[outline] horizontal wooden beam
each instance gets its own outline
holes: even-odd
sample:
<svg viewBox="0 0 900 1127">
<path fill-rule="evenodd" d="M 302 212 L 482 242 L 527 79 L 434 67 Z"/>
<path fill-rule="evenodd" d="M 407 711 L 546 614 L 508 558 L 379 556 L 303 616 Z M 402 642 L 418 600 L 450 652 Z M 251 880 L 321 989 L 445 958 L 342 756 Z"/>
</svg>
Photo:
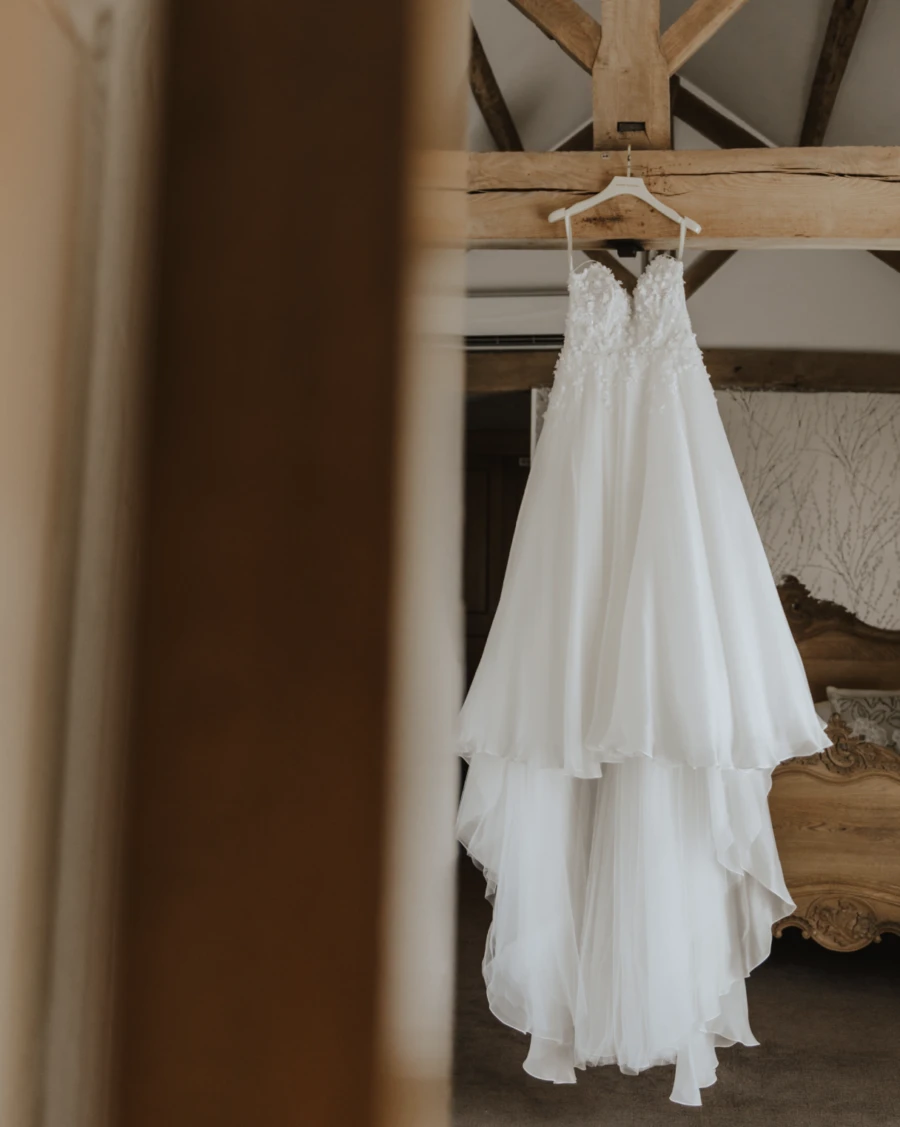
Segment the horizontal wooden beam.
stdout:
<svg viewBox="0 0 900 1127">
<path fill-rule="evenodd" d="M 900 354 L 874 352 L 768 349 L 712 349 L 704 349 L 704 358 L 714 387 L 718 389 L 818 392 L 866 392 L 900 394 Z"/>
<path fill-rule="evenodd" d="M 564 52 L 587 71 L 591 73 L 601 40 L 601 25 L 573 0 L 509 0 L 512 4 L 550 38 L 554 39 Z"/>
<path fill-rule="evenodd" d="M 842 352 L 811 350 L 709 348 L 702 350 L 713 387 L 718 389 L 820 392 L 868 392 L 900 394 L 900 353 Z M 467 390 L 472 393 L 493 393 L 519 391 L 551 385 L 558 352 L 554 350 L 526 350 L 522 351 L 471 351 L 466 354 Z"/>
<path fill-rule="evenodd" d="M 554 349 L 535 349 L 518 351 L 507 350 L 489 351 L 474 350 L 466 352 L 466 390 L 470 393 L 496 393 L 520 391 L 552 386 L 554 369 L 559 353 Z"/>
<path fill-rule="evenodd" d="M 734 249 L 742 247 L 811 247 L 900 249 L 900 147 L 847 147 L 839 148 L 765 148 L 748 150 L 640 151 L 632 154 L 633 173 L 644 177 L 651 192 L 702 225 L 702 234 L 689 237 L 689 245 L 702 249 Z M 625 153 L 612 152 L 474 153 L 469 155 L 469 244 L 473 246 L 562 246 L 562 226 L 547 223 L 549 213 L 595 192 L 616 175 L 625 175 Z M 648 247 L 671 248 L 677 244 L 677 226 L 633 197 L 621 196 L 574 219 L 575 238 L 580 246 L 601 247 L 616 239 L 636 239 Z"/>
<path fill-rule="evenodd" d="M 684 88 L 676 77 L 672 80 L 674 89 L 672 94 L 673 110 L 676 116 L 709 140 L 723 149 L 769 147 L 766 143 L 703 100 Z M 900 251 L 872 249 L 870 253 L 900 272 Z M 571 138 L 565 147 L 574 149 L 589 148 L 589 144 L 583 144 L 585 130 L 581 130 Z"/>
<path fill-rule="evenodd" d="M 661 37 L 660 44 L 670 75 L 676 72 L 742 7 L 746 0 L 697 0 L 673 23 Z"/>
</svg>

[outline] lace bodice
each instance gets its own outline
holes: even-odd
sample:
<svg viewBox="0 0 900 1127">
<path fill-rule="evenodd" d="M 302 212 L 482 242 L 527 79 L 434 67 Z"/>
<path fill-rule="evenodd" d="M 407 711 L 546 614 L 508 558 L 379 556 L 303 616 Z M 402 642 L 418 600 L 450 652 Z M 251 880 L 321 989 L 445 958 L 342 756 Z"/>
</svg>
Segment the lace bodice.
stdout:
<svg viewBox="0 0 900 1127">
<path fill-rule="evenodd" d="M 547 415 L 572 398 L 571 391 L 581 389 L 586 378 L 594 380 L 607 403 L 616 380 L 625 385 L 645 378 L 661 389 L 673 390 L 685 369 L 698 367 L 703 372 L 701 355 L 692 331 L 684 297 L 682 263 L 667 255 L 657 256 L 638 280 L 632 298 L 605 264 L 594 262 L 570 274 L 565 342 L 558 361 Z"/>
<path fill-rule="evenodd" d="M 638 280 L 632 298 L 606 265 L 591 261 L 586 267 L 571 273 L 569 283 L 570 300 L 566 329 L 566 341 L 574 349 L 590 348 L 605 351 L 623 348 L 660 347 L 678 337 L 692 336 L 684 298 L 682 263 L 667 255 L 658 255 Z"/>
</svg>

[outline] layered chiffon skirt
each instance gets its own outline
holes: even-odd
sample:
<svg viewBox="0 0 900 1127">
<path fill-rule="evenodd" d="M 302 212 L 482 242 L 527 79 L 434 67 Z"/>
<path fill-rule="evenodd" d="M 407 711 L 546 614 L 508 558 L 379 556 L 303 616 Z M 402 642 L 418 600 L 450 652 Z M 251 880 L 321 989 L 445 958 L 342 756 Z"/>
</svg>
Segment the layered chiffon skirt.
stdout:
<svg viewBox="0 0 900 1127">
<path fill-rule="evenodd" d="M 772 769 L 787 757 L 812 754 L 828 746 L 721 423 L 700 354 L 688 330 L 679 263 L 658 258 L 638 285 L 633 308 L 600 267 L 574 277 L 567 340 L 520 514 L 498 611 L 460 720 L 461 752 L 470 762 L 459 813 L 458 836 L 484 873 L 495 910 L 483 967 L 490 1005 L 499 1020 L 532 1036 L 525 1070 L 550 1082 L 573 1082 L 576 1068 L 611 1063 L 631 1074 L 662 1063 L 676 1064 L 672 1100 L 695 1105 L 715 1076 L 717 1046 L 755 1043 L 748 1020 L 745 979 L 770 950 L 772 924 L 794 909 L 781 873 L 767 805 Z"/>
</svg>

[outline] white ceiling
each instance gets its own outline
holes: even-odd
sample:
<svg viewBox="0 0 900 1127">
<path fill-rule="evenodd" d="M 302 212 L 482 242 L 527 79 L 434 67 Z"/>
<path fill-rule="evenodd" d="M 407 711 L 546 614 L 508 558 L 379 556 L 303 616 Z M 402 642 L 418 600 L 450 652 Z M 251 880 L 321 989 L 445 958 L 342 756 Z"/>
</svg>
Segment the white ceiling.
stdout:
<svg viewBox="0 0 900 1127">
<path fill-rule="evenodd" d="M 699 88 L 778 145 L 796 145 L 832 0 L 751 0 L 684 66 L 682 74 Z M 472 0 L 472 14 L 487 54 L 527 149 L 550 149 L 590 117 L 590 77 L 505 0 Z M 900 51 L 900 1 L 871 0 L 845 77 L 826 139 L 827 144 L 900 144 L 900 83 L 896 80 Z M 470 139 L 472 149 L 493 149 L 493 144 L 472 102 Z M 692 0 L 661 0 L 663 27 L 668 26 Z M 600 0 L 581 0 L 584 8 L 600 19 Z"/>
</svg>

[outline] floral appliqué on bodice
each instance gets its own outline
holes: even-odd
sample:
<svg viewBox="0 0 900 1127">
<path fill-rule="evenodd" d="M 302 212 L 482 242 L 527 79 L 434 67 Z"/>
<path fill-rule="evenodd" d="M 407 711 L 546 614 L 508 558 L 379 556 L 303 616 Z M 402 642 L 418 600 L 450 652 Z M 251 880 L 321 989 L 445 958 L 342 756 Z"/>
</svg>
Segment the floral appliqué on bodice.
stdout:
<svg viewBox="0 0 900 1127">
<path fill-rule="evenodd" d="M 564 344 L 557 362 L 547 414 L 549 420 L 564 404 L 578 402 L 587 380 L 598 389 L 603 401 L 610 405 L 617 390 L 644 381 L 649 382 L 653 405 L 662 410 L 686 373 L 698 370 L 709 383 L 688 315 L 684 295 L 682 263 L 667 255 L 657 255 L 638 280 L 632 297 L 603 263 L 592 262 L 569 276 L 569 301 Z"/>
</svg>

